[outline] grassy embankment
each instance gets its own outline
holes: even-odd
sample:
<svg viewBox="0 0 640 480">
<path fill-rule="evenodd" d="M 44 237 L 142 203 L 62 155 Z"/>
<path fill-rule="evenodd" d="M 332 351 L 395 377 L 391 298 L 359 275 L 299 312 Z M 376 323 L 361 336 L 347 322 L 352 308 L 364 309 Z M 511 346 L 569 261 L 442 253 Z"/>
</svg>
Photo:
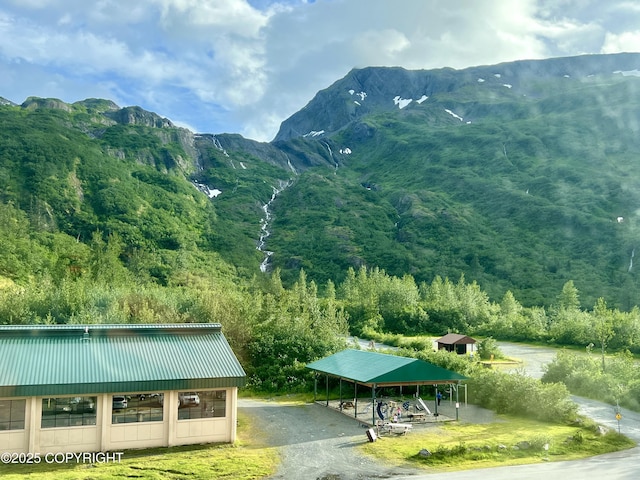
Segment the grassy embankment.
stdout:
<svg viewBox="0 0 640 480">
<path fill-rule="evenodd" d="M 424 432 L 412 432 L 407 435 L 384 436 L 372 443 L 366 443 L 361 447 L 364 452 L 386 463 L 422 468 L 433 471 L 451 471 L 509 465 L 528 464 L 551 461 L 573 460 L 635 447 L 635 442 L 611 430 L 604 435 L 598 433 L 596 425 L 588 421 L 580 426 L 555 425 L 511 417 L 500 417 L 501 421 L 489 424 L 445 424 Z M 418 454 L 424 448 L 431 454 L 424 457 Z M 528 448 L 520 442 L 528 442 Z"/>
</svg>

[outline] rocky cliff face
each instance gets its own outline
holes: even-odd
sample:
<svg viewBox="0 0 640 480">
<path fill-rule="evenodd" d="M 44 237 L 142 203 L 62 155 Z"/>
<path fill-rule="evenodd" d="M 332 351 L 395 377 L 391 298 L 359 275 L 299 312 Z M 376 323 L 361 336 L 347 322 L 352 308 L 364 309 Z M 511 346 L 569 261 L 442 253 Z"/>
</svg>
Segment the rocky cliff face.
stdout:
<svg viewBox="0 0 640 480">
<path fill-rule="evenodd" d="M 14 106 L 18 106 L 16 104 L 8 100 L 3 97 L 0 97 L 0 105 Z"/>
<path fill-rule="evenodd" d="M 64 102 L 58 99 L 50 98 L 28 97 L 21 105 L 22 108 L 32 110 L 40 108 L 52 109 L 56 109 L 65 111 L 69 112 L 72 110 L 71 106 Z"/>
<path fill-rule="evenodd" d="M 171 128 L 175 127 L 169 119 L 161 117 L 153 112 L 149 112 L 139 107 L 136 106 L 132 107 L 127 107 L 112 111 L 106 112 L 103 114 L 121 124 L 140 125 L 149 127 L 160 128 Z"/>
<path fill-rule="evenodd" d="M 336 132 L 369 113 L 382 110 L 402 109 L 410 105 L 416 105 L 435 95 L 459 92 L 465 88 L 481 86 L 495 89 L 495 95 L 517 93 L 523 95 L 533 94 L 536 80 L 553 77 L 582 80 L 597 75 L 637 74 L 640 69 L 640 54 L 633 53 L 610 55 L 589 55 L 574 57 L 511 62 L 490 66 L 471 67 L 463 70 L 446 69 L 428 70 L 407 70 L 400 68 L 371 67 L 353 70 L 325 90 L 320 91 L 304 108 L 283 122 L 274 141 L 286 141 L 297 137 L 329 135 Z"/>
</svg>

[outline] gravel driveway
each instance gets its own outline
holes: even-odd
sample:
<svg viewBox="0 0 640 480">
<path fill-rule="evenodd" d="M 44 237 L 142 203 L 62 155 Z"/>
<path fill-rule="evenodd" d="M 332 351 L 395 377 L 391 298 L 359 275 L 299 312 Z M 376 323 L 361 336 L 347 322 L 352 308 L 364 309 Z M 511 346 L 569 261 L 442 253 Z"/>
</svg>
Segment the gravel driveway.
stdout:
<svg viewBox="0 0 640 480">
<path fill-rule="evenodd" d="M 239 409 L 252 418 L 259 430 L 263 432 L 266 443 L 279 448 L 281 459 L 281 463 L 277 472 L 270 479 L 301 480 L 340 480 L 402 478 L 425 474 L 425 470 L 384 465 L 358 452 L 357 446 L 369 442 L 366 433 L 368 426 L 364 426 L 360 421 L 320 404 L 289 405 L 280 403 L 249 399 L 239 399 Z M 481 423 L 495 421 L 493 412 L 470 405 L 466 406 L 462 405 L 459 411 L 459 419 L 462 423 L 467 422 Z M 455 404 L 444 400 L 438 410 L 443 417 L 455 418 Z M 436 428 L 435 424 L 414 423 L 414 429 Z"/>
<path fill-rule="evenodd" d="M 248 399 L 239 399 L 239 408 L 252 418 L 258 428 L 264 435 L 266 443 L 279 448 L 281 459 L 280 469 L 269 479 L 300 480 L 355 480 L 393 478 L 397 480 L 427 478 L 434 480 L 452 478 L 477 479 L 533 479 L 544 478 L 551 480 L 570 478 L 584 478 L 637 479 L 640 467 L 640 461 L 636 459 L 638 449 L 601 456 L 574 462 L 563 462 L 540 465 L 527 465 L 442 474 L 430 474 L 422 470 L 384 465 L 359 453 L 357 446 L 367 442 L 366 429 L 358 420 L 319 404 L 292 405 Z M 555 355 L 555 350 L 500 342 L 500 347 L 506 355 L 525 360 L 524 365 L 519 365 L 516 370 L 524 369 L 531 376 L 539 379 L 543 370 L 542 366 L 550 361 Z M 575 397 L 575 401 L 580 405 L 580 413 L 614 429 L 618 426 L 613 415 L 611 405 Z M 466 406 L 462 404 L 459 411 L 459 422 L 481 423 L 495 421 L 493 412 L 471 405 Z M 622 433 L 640 442 L 640 414 L 622 409 Z M 454 419 L 456 414 L 454 405 L 444 400 L 438 412 Z"/>
<path fill-rule="evenodd" d="M 360 454 L 356 446 L 367 442 L 366 429 L 358 420 L 346 416 L 335 410 L 316 404 L 292 405 L 249 399 L 239 399 L 239 409 L 251 416 L 256 424 L 264 433 L 268 444 L 279 447 L 281 458 L 281 464 L 276 474 L 270 479 L 301 480 L 313 479 L 328 480 L 381 479 L 403 476 L 409 476 L 425 472 L 414 469 L 385 466 Z"/>
</svg>

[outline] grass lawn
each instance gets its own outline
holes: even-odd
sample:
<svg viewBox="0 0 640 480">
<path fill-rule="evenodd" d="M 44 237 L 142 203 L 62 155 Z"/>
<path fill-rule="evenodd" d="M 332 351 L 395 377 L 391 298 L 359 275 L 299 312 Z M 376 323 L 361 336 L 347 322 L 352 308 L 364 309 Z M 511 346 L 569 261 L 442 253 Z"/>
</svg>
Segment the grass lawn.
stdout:
<svg viewBox="0 0 640 480">
<path fill-rule="evenodd" d="M 375 442 L 363 444 L 361 448 L 368 454 L 388 463 L 399 465 L 407 465 L 433 471 L 449 471 L 519 464 L 527 464 L 550 461 L 573 460 L 634 447 L 636 443 L 614 431 L 610 431 L 605 435 L 598 434 L 594 424 L 587 422 L 582 426 L 554 425 L 510 417 L 500 417 L 505 421 L 489 424 L 447 424 L 422 432 L 414 431 L 406 435 L 383 436 Z M 421 457 L 418 453 L 425 448 L 431 455 Z M 513 447 L 524 441 L 529 442 L 529 448 L 521 444 L 519 448 Z"/>
<path fill-rule="evenodd" d="M 278 461 L 277 453 L 274 448 L 267 448 L 254 433 L 246 417 L 239 413 L 237 442 L 232 445 L 223 444 L 186 446 L 124 451 L 120 463 L 81 464 L 71 463 L 61 465 L 42 463 L 35 465 L 0 465 L 0 476 L 4 480 L 32 479 L 37 480 L 104 480 L 116 478 L 157 479 L 200 479 L 204 480 L 219 479 L 248 480 L 264 478 L 274 472 Z"/>
<path fill-rule="evenodd" d="M 631 448 L 635 445 L 631 440 L 612 431 L 605 435 L 597 435 L 594 425 L 587 422 L 582 426 L 555 425 L 502 416 L 500 422 L 489 424 L 443 424 L 423 432 L 414 430 L 405 436 L 385 436 L 372 443 L 364 443 L 358 448 L 388 464 L 408 465 L 434 472 L 584 458 L 594 455 Z M 124 451 L 120 463 L 77 464 L 73 463 L 59 465 L 42 463 L 35 465 L 0 465 L 0 477 L 4 480 L 32 479 L 43 480 L 104 480 L 116 478 L 157 479 L 222 479 L 245 480 L 262 479 L 274 473 L 278 463 L 278 454 L 275 448 L 265 446 L 259 431 L 253 428 L 248 418 L 239 411 L 238 438 L 235 444 L 201 445 Z M 306 403 L 309 395 L 286 395 L 273 398 L 277 403 Z M 513 449 L 520 441 L 529 441 L 531 448 Z M 424 448 L 432 454 L 423 458 L 418 453 Z M 549 444 L 548 451 L 541 448 L 545 443 Z"/>
</svg>

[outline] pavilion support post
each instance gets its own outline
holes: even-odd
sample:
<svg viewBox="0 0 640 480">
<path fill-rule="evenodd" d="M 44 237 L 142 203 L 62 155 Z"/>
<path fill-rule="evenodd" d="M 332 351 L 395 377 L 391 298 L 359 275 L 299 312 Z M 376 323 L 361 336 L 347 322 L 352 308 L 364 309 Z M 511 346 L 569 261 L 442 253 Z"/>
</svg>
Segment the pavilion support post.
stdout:
<svg viewBox="0 0 640 480">
<path fill-rule="evenodd" d="M 339 408 L 342 413 L 343 408 L 342 389 L 342 378 L 340 378 L 339 381 Z"/>
<path fill-rule="evenodd" d="M 376 414 L 376 410 L 375 401 L 376 395 L 375 391 L 376 387 L 374 383 L 372 386 L 372 409 L 371 407 L 372 415 L 372 426 L 376 426 L 376 417 L 375 419 Z"/>
<path fill-rule="evenodd" d="M 315 372 L 314 379 L 314 404 L 317 400 L 317 396 L 318 380 L 318 372 Z"/>
<path fill-rule="evenodd" d="M 354 386 L 354 416 L 357 420 L 358 408 L 358 404 L 357 385 L 359 384 L 355 383 Z"/>
<path fill-rule="evenodd" d="M 327 375 L 325 376 L 326 380 L 325 382 L 326 396 L 326 405 L 328 408 L 329 404 L 329 375 Z"/>
<path fill-rule="evenodd" d="M 435 406 L 434 415 L 436 418 L 437 420 L 438 414 L 438 398 L 437 400 L 438 394 L 438 386 L 436 383 L 435 388 L 435 393 L 436 391 L 434 404 Z"/>
<path fill-rule="evenodd" d="M 460 420 L 459 419 L 459 389 L 460 385 L 459 382 L 456 386 L 456 421 Z"/>
</svg>

